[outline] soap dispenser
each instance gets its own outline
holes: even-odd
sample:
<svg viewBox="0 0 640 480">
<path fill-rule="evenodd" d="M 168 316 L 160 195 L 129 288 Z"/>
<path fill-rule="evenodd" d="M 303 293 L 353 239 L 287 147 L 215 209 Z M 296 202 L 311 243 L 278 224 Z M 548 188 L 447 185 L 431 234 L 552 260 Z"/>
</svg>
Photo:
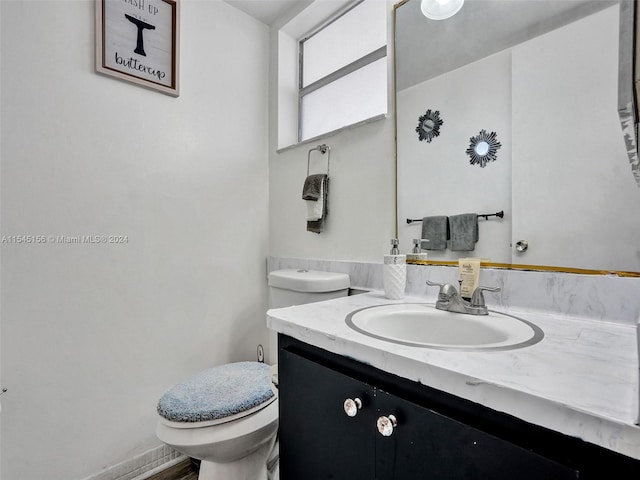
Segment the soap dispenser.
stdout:
<svg viewBox="0 0 640 480">
<path fill-rule="evenodd" d="M 391 239 L 391 243 L 392 247 L 389 255 L 384 255 L 383 274 L 383 285 L 386 298 L 393 299 L 403 299 L 406 285 L 406 255 L 399 253 L 398 245 L 399 245 L 398 239 Z"/>
<path fill-rule="evenodd" d="M 421 246 L 423 242 L 429 242 L 429 239 L 413 239 L 413 248 L 412 253 L 407 253 L 407 260 L 416 261 L 425 261 L 428 259 L 428 255 L 426 252 L 422 252 L 422 248 Z"/>
</svg>

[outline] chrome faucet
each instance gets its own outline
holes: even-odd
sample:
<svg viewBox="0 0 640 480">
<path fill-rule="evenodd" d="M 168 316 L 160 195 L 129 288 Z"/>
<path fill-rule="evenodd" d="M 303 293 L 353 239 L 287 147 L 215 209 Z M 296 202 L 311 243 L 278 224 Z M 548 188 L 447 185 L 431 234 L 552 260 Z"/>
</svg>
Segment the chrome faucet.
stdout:
<svg viewBox="0 0 640 480">
<path fill-rule="evenodd" d="M 483 291 L 499 292 L 501 287 L 484 287 L 480 286 L 475 289 L 473 293 L 470 301 L 464 300 L 454 285 L 431 282 L 427 279 L 426 284 L 429 286 L 436 286 L 440 287 L 436 308 L 441 310 L 466 314 L 479 315 L 487 315 L 488 313 L 484 298 Z"/>
</svg>

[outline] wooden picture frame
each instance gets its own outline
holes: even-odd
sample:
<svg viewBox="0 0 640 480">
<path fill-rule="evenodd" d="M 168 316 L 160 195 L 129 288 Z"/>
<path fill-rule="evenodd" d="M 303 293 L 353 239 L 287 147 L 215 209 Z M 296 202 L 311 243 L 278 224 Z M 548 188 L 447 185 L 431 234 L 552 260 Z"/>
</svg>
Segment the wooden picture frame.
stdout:
<svg viewBox="0 0 640 480">
<path fill-rule="evenodd" d="M 179 96 L 179 29 L 180 9 L 179 0 L 96 0 L 96 72 L 150 88 L 175 97 Z"/>
</svg>

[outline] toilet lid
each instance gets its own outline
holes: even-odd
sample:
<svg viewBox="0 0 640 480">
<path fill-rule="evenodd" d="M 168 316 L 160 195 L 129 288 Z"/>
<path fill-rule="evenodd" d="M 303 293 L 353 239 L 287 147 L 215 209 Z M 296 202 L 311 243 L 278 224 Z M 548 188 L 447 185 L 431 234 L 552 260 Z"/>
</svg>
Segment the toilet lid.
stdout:
<svg viewBox="0 0 640 480">
<path fill-rule="evenodd" d="M 203 422 L 222 419 L 233 416 L 238 417 L 242 412 L 250 413 L 263 404 L 273 400 L 274 394 L 271 388 L 270 375 L 270 366 L 266 364 L 257 362 L 240 362 L 222 365 L 200 372 L 177 384 L 163 394 L 158 403 L 157 410 L 160 416 L 174 422 Z"/>
</svg>

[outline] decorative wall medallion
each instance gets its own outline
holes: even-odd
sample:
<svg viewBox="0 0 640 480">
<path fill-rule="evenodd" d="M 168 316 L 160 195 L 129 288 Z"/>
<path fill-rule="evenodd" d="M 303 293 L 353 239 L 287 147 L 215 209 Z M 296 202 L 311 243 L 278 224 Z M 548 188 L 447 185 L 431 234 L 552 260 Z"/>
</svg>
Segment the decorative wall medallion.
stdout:
<svg viewBox="0 0 640 480">
<path fill-rule="evenodd" d="M 496 132 L 491 132 L 489 135 L 484 129 L 480 131 L 479 135 L 470 138 L 470 145 L 466 152 L 470 157 L 470 162 L 472 165 L 479 164 L 483 169 L 488 162 L 497 160 L 497 150 L 501 147 L 501 143 L 497 141 L 496 136 L 497 136 Z"/>
<path fill-rule="evenodd" d="M 439 136 L 440 132 L 440 128 L 443 124 L 443 120 L 439 118 L 440 112 L 428 109 L 424 115 L 419 117 L 419 123 L 415 130 L 418 133 L 419 141 L 426 140 L 429 144 L 433 138 Z"/>
</svg>

